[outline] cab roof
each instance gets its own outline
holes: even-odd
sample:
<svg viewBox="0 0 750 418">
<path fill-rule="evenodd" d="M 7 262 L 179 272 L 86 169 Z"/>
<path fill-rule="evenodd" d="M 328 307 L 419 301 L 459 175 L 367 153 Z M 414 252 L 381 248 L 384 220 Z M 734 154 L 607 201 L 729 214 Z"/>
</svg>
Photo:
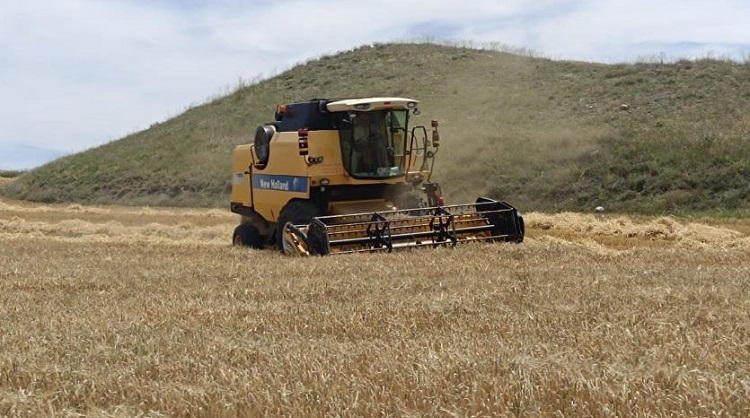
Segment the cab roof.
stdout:
<svg viewBox="0 0 750 418">
<path fill-rule="evenodd" d="M 328 111 L 332 112 L 351 111 L 368 111 L 388 109 L 400 109 L 415 108 L 419 102 L 413 99 L 394 97 L 376 97 L 370 98 L 349 99 L 339 100 L 327 103 L 326 107 Z"/>
<path fill-rule="evenodd" d="M 330 99 L 314 99 L 304 102 L 291 103 L 278 106 L 275 115 L 275 126 L 277 131 L 284 132 L 294 132 L 303 128 L 314 131 L 319 130 L 333 130 L 338 129 L 336 122 L 337 114 L 339 118 L 341 113 L 354 111 L 363 112 L 393 109 L 397 110 L 417 108 L 418 101 L 413 99 L 393 97 L 372 97 L 374 98 Z"/>
</svg>

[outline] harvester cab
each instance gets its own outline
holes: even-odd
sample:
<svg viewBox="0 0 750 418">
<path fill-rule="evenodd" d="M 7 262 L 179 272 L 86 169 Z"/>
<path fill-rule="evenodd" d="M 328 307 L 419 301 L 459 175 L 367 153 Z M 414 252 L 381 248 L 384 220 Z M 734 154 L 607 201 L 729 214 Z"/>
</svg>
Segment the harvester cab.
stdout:
<svg viewBox="0 0 750 418">
<path fill-rule="evenodd" d="M 389 251 L 395 248 L 435 245 L 453 245 L 460 242 L 483 240 L 521 242 L 524 235 L 523 219 L 515 208 L 504 202 L 481 198 L 472 204 L 444 205 L 439 184 L 430 181 L 440 140 L 437 121 L 433 119 L 427 127 L 412 122 L 419 113 L 417 100 L 403 98 L 367 98 L 339 100 L 319 99 L 277 106 L 273 123 L 263 124 L 256 129 L 254 143 L 236 146 L 232 159 L 232 193 L 231 210 L 242 217 L 234 232 L 232 243 L 256 248 L 275 247 L 288 254 L 319 255 L 353 252 Z"/>
</svg>

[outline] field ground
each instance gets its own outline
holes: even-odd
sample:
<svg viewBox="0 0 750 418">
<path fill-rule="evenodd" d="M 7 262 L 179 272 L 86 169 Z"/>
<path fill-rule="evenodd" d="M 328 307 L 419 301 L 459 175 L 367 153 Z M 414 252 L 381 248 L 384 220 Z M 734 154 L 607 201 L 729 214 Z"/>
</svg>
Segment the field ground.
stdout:
<svg viewBox="0 0 750 418">
<path fill-rule="evenodd" d="M 697 417 L 750 417 L 750 220 L 708 221 L 578 214 L 527 214 L 528 238 L 523 244 L 472 244 L 450 249 L 418 250 L 399 253 L 287 259 L 274 252 L 239 249 L 228 245 L 235 218 L 222 209 L 172 209 L 140 207 L 47 206 L 0 199 L 0 416 L 310 416 Z"/>
</svg>

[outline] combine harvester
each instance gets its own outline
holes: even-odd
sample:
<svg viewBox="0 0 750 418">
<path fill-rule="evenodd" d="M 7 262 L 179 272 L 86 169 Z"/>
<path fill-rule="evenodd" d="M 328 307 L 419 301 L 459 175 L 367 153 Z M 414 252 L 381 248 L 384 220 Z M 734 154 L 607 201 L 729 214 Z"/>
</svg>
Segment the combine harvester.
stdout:
<svg viewBox="0 0 750 418">
<path fill-rule="evenodd" d="M 231 211 L 241 215 L 241 222 L 234 231 L 233 244 L 256 248 L 275 247 L 290 255 L 319 255 L 379 251 L 420 246 L 454 245 L 461 242 L 480 241 L 522 242 L 524 235 L 523 219 L 516 208 L 504 202 L 481 198 L 472 204 L 444 205 L 439 185 L 429 181 L 440 142 L 437 120 L 432 120 L 430 127 L 410 124 L 419 113 L 417 100 L 402 98 L 365 98 L 340 100 L 317 99 L 278 106 L 274 122 L 258 126 L 253 144 L 240 145 L 235 148 L 232 159 L 232 192 Z"/>
</svg>

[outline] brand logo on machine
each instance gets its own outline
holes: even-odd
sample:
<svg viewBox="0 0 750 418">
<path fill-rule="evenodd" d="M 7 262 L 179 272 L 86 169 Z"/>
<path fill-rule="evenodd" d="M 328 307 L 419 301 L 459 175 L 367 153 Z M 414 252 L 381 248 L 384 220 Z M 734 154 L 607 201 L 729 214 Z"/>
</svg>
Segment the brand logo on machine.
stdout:
<svg viewBox="0 0 750 418">
<path fill-rule="evenodd" d="M 255 175 L 253 178 L 253 188 L 271 190 L 293 192 L 308 192 L 308 181 L 307 177 L 286 176 L 266 175 Z"/>
</svg>

